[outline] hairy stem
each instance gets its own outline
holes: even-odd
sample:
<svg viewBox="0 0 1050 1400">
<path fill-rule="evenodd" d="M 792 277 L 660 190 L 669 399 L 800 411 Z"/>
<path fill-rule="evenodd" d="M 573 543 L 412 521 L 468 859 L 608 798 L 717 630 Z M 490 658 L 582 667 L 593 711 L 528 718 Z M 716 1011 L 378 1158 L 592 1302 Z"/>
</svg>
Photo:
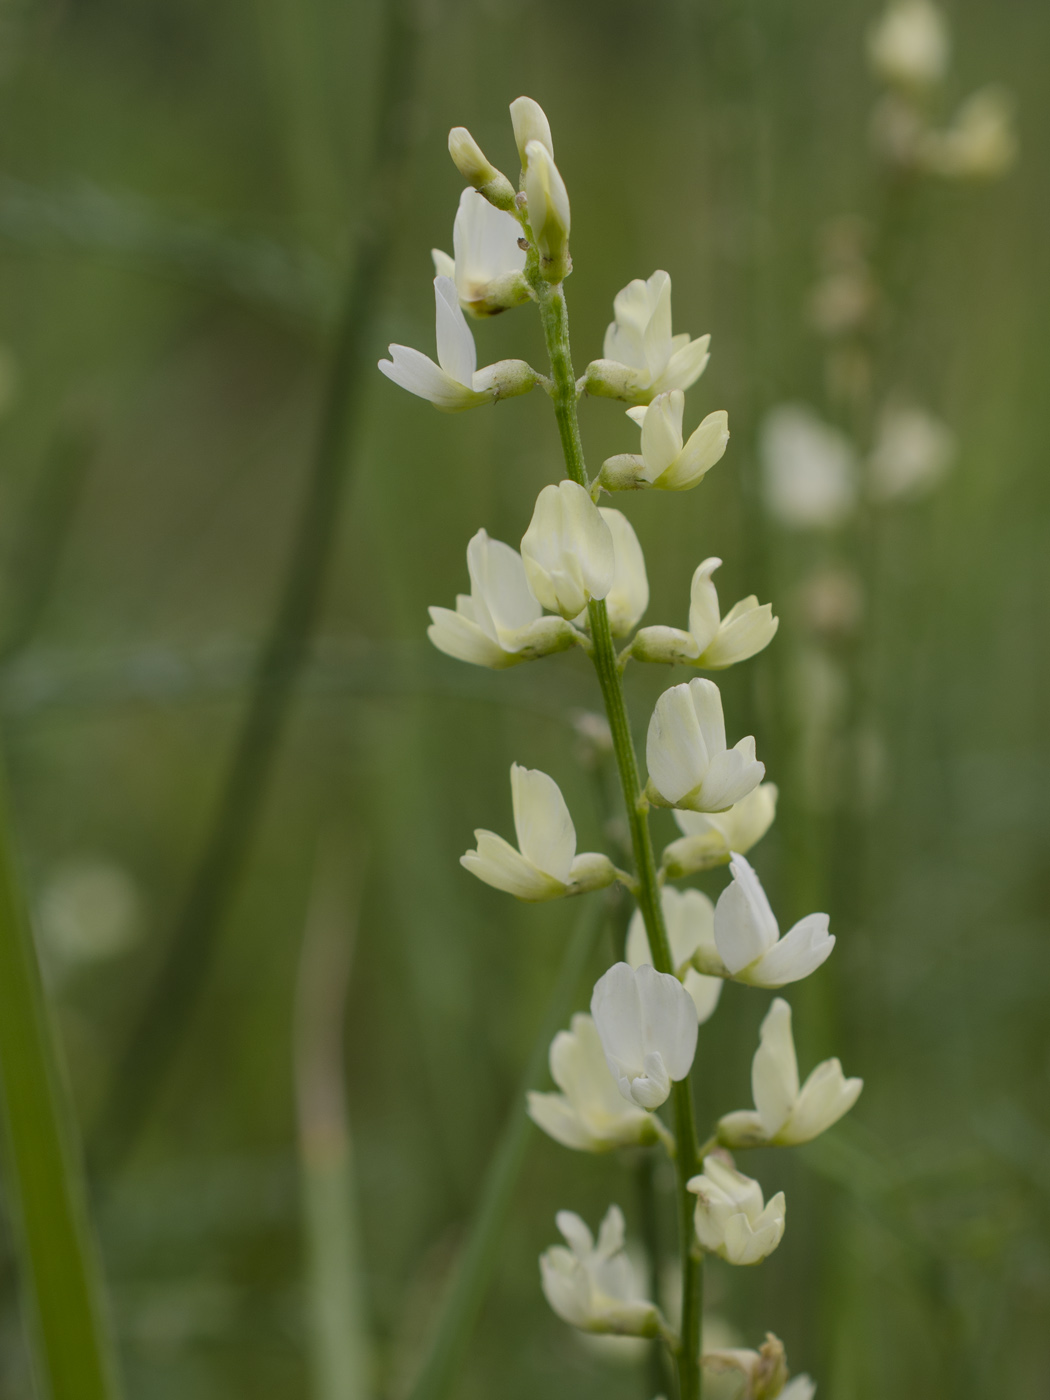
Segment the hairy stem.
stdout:
<svg viewBox="0 0 1050 1400">
<path fill-rule="evenodd" d="M 636 873 L 635 894 L 645 925 L 655 968 L 662 973 L 675 973 L 661 903 L 656 863 L 623 690 L 621 674 L 604 600 L 593 600 L 588 607 L 593 656 L 611 733 L 629 826 Z M 700 1349 L 701 1338 L 702 1256 L 694 1248 L 693 1199 L 685 1184 L 699 1171 L 694 1106 L 688 1077 L 672 1086 L 676 1147 L 677 1198 L 682 1270 L 682 1324 L 676 1359 L 680 1400 L 699 1400 L 701 1392 Z M 566 303 L 562 285 L 552 287 L 537 278 L 533 286 L 539 305 L 552 370 L 553 400 L 568 476 L 584 488 L 589 487 L 578 421 L 576 381 L 572 364 Z"/>
</svg>

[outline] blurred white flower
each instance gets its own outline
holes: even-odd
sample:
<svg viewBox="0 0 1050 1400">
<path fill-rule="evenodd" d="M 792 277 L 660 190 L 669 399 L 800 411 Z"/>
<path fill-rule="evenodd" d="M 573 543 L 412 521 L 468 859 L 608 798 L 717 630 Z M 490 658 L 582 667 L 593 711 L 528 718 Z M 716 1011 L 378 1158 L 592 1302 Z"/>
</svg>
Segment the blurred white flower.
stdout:
<svg viewBox="0 0 1050 1400">
<path fill-rule="evenodd" d="M 990 85 L 971 96 L 961 105 L 947 130 L 927 132 L 919 143 L 918 154 L 921 164 L 932 172 L 947 178 L 981 180 L 995 179 L 1004 174 L 1016 161 L 1018 149 L 1014 115 L 1014 99 L 1008 90 Z"/>
<path fill-rule="evenodd" d="M 543 488 L 538 496 L 531 522 L 521 542 L 521 553 L 528 582 L 533 594 L 543 606 L 569 620 L 577 617 L 591 599 L 604 599 L 613 584 L 615 571 L 615 547 L 612 532 L 586 490 L 574 482 L 566 480 Z"/>
<path fill-rule="evenodd" d="M 544 772 L 511 765 L 512 805 L 519 850 L 499 836 L 484 829 L 475 830 L 477 849 L 461 856 L 461 864 L 479 879 L 524 901 L 537 902 L 601 888 L 615 881 L 616 871 L 607 857 L 599 853 L 576 854 L 576 833 L 568 808 L 557 784 Z"/>
<path fill-rule="evenodd" d="M 721 977 L 701 974 L 694 965 L 694 958 L 719 960 L 714 940 L 714 907 L 706 895 L 695 889 L 681 891 L 666 886 L 661 889 L 661 902 L 675 973 L 694 1002 L 699 1025 L 705 1023 L 716 1009 L 723 985 Z M 641 909 L 636 908 L 629 923 L 625 959 L 633 969 L 653 962 Z"/>
<path fill-rule="evenodd" d="M 893 0 L 868 34 L 868 52 L 871 65 L 877 76 L 891 85 L 918 92 L 930 89 L 943 79 L 948 69 L 950 38 L 944 13 L 930 0 Z"/>
<path fill-rule="evenodd" d="M 694 1220 L 696 1234 L 702 1248 L 718 1255 L 733 1265 L 754 1265 L 775 1251 L 783 1236 L 786 1210 L 784 1192 L 779 1192 L 765 1205 L 760 1184 L 714 1156 L 707 1156 L 702 1173 L 690 1179 L 686 1187 L 697 1196 Z"/>
<path fill-rule="evenodd" d="M 663 392 L 688 389 L 701 375 L 708 362 L 710 335 L 692 341 L 688 333 L 672 334 L 671 301 L 671 278 L 660 269 L 647 280 L 635 279 L 614 298 L 614 321 L 608 326 L 603 347 L 604 358 L 590 363 L 584 377 L 587 393 L 623 399 L 638 404 L 646 404 Z"/>
<path fill-rule="evenodd" d="M 716 814 L 674 810 L 674 819 L 684 836 L 666 846 L 662 858 L 662 867 L 670 878 L 678 878 L 728 862 L 733 852 L 747 852 L 766 834 L 774 819 L 778 790 L 775 784 L 763 783 L 725 812 Z"/>
<path fill-rule="evenodd" d="M 728 417 L 724 410 L 711 412 L 685 442 L 683 437 L 684 391 L 674 390 L 657 395 L 648 406 L 642 405 L 627 410 L 628 416 L 641 427 L 641 453 L 616 455 L 604 461 L 599 478 L 604 488 L 611 491 L 653 488 L 664 490 L 687 490 L 698 484 L 706 474 L 724 455 L 729 440 Z"/>
<path fill-rule="evenodd" d="M 456 611 L 434 606 L 428 609 L 432 622 L 427 636 L 439 650 L 458 659 L 497 670 L 571 647 L 578 641 L 578 632 L 562 618 L 546 616 L 528 586 L 524 566 L 519 553 L 505 543 L 490 539 L 483 529 L 478 531 L 467 546 L 467 561 L 471 584 L 471 595 L 457 595 Z"/>
<path fill-rule="evenodd" d="M 632 656 L 642 661 L 689 664 L 708 669 L 723 669 L 753 656 L 766 647 L 777 631 L 778 619 L 773 617 L 771 604 L 760 605 L 755 595 L 738 601 L 722 619 L 712 574 L 723 562 L 714 556 L 699 564 L 692 579 L 688 631 L 660 625 L 644 628 L 637 635 L 631 649 Z"/>
<path fill-rule="evenodd" d="M 642 1108 L 653 1110 L 667 1099 L 673 1082 L 686 1078 L 695 1053 L 698 1025 L 696 1006 L 677 978 L 646 965 L 634 970 L 625 961 L 615 964 L 596 983 L 591 1002 L 591 1010 L 609 1068 L 624 1098 Z"/>
<path fill-rule="evenodd" d="M 844 434 L 824 423 L 812 409 L 802 404 L 783 404 L 770 410 L 763 422 L 760 441 L 765 501 L 769 510 L 782 524 L 791 528 L 834 528 L 845 522 L 855 507 L 857 496 L 857 462 L 853 446 Z"/>
<path fill-rule="evenodd" d="M 526 256 L 518 241 L 521 236 L 521 225 L 511 214 L 496 208 L 473 188 L 462 191 L 453 231 L 454 257 L 437 249 L 431 250 L 436 274 L 454 281 L 461 307 L 477 316 L 490 315 L 527 301 L 529 294 L 523 275 Z"/>
<path fill-rule="evenodd" d="M 667 1330 L 657 1306 L 643 1296 L 624 1248 L 625 1223 L 619 1207 L 611 1205 L 600 1227 L 597 1244 L 583 1220 L 573 1212 L 559 1211 L 556 1217 L 557 1226 L 569 1247 L 553 1245 L 540 1256 L 541 1282 L 546 1299 L 559 1318 L 584 1331 L 656 1338 Z"/>
<path fill-rule="evenodd" d="M 705 1370 L 715 1374 L 735 1373 L 744 1379 L 744 1390 L 735 1395 L 734 1400 L 773 1400 L 783 1394 L 788 1375 L 786 1358 L 783 1345 L 773 1333 L 767 1333 L 766 1340 L 759 1350 L 737 1348 L 709 1349 L 703 1354 L 702 1363 Z"/>
<path fill-rule="evenodd" d="M 742 854 L 734 853 L 730 862 L 731 881 L 719 898 L 714 913 L 714 932 L 717 948 L 730 975 L 736 980 L 755 986 L 774 988 L 807 977 L 829 957 L 836 940 L 828 931 L 829 920 L 827 914 L 815 913 L 802 918 L 782 937 L 775 917 L 756 873 Z"/>
<path fill-rule="evenodd" d="M 505 360 L 478 370 L 476 349 L 470 329 L 466 322 L 454 283 L 447 275 L 434 278 L 436 314 L 437 363 L 413 348 L 395 344 L 388 346 L 392 360 L 381 360 L 377 367 L 392 381 L 416 395 L 428 400 L 442 411 L 455 412 L 527 392 L 537 383 L 536 374 L 525 361 Z"/>
<path fill-rule="evenodd" d="M 666 1131 L 652 1114 L 624 1100 L 610 1072 L 595 1023 L 589 1015 L 573 1015 L 570 1031 L 560 1031 L 552 1042 L 549 1054 L 550 1073 L 562 1093 L 528 1092 L 528 1114 L 540 1128 L 557 1141 L 572 1149 L 599 1152 L 629 1145 L 654 1143 Z"/>
<path fill-rule="evenodd" d="M 943 422 L 919 407 L 892 403 L 880 414 L 875 444 L 868 462 L 868 485 L 871 496 L 876 500 L 885 501 L 918 496 L 932 490 L 947 474 L 955 449 L 954 436 Z"/>
<path fill-rule="evenodd" d="M 703 812 L 719 812 L 727 810 L 758 786 L 765 772 L 764 765 L 756 760 L 753 736 L 741 740 L 731 749 L 727 748 L 721 698 L 715 683 L 699 678 L 670 688 L 657 701 L 648 730 L 646 751 L 649 779 L 645 795 L 655 804 Z"/>
<path fill-rule="evenodd" d="M 775 1146 L 794 1146 L 813 1140 L 840 1119 L 855 1104 L 864 1084 L 860 1078 L 845 1079 L 838 1058 L 819 1063 L 801 1088 L 791 1026 L 791 1010 L 786 1000 L 776 998 L 762 1023 L 759 1048 L 754 1057 L 752 1067 L 752 1087 L 756 1111 L 744 1110 L 725 1115 L 718 1124 L 718 1139 L 728 1147 Z"/>
<path fill-rule="evenodd" d="M 48 955 L 63 969 L 118 956 L 134 946 L 141 933 L 142 907 L 138 887 L 126 868 L 106 859 L 84 857 L 64 862 L 46 880 L 39 898 L 37 916 L 41 938 Z"/>
</svg>

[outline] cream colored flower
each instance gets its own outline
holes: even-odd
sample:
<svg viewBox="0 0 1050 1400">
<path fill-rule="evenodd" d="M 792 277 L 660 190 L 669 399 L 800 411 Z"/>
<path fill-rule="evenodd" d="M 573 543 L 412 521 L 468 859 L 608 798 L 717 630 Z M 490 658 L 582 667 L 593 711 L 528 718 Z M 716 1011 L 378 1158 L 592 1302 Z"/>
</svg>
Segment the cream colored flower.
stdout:
<svg viewBox="0 0 1050 1400">
<path fill-rule="evenodd" d="M 661 891 L 661 902 L 675 974 L 683 984 L 695 1004 L 699 1024 L 706 1022 L 715 1011 L 723 986 L 722 977 L 703 975 L 695 966 L 696 961 L 720 961 L 714 941 L 714 907 L 706 895 L 695 889 L 680 891 L 666 886 Z M 654 963 L 642 914 L 637 908 L 629 924 L 625 955 L 629 965 L 634 968 Z"/>
<path fill-rule="evenodd" d="M 754 1265 L 775 1251 L 783 1236 L 786 1210 L 784 1192 L 779 1192 L 765 1205 L 760 1184 L 714 1156 L 705 1159 L 703 1172 L 687 1182 L 688 1190 L 697 1196 L 694 1221 L 697 1238 L 703 1249 L 718 1255 L 733 1265 Z"/>
<path fill-rule="evenodd" d="M 845 1079 L 838 1058 L 819 1063 L 801 1088 L 791 1026 L 791 1009 L 786 1001 L 776 997 L 762 1024 L 759 1048 L 752 1063 L 752 1088 L 756 1108 L 724 1115 L 718 1125 L 719 1140 L 729 1147 L 791 1146 L 809 1142 L 834 1124 L 855 1104 L 864 1084 L 860 1078 Z"/>
<path fill-rule="evenodd" d="M 585 489 L 571 480 L 543 487 L 538 497 L 532 519 L 521 543 L 521 553 L 529 585 L 534 595 L 543 606 L 569 620 L 577 617 L 591 599 L 603 599 L 613 585 L 615 573 L 615 547 L 612 532 Z"/>
<path fill-rule="evenodd" d="M 608 327 L 603 348 L 604 358 L 590 363 L 583 378 L 587 393 L 623 399 L 635 404 L 649 404 L 658 394 L 689 388 L 701 375 L 709 359 L 709 335 L 693 341 L 687 333 L 672 335 L 671 302 L 671 278 L 660 269 L 647 280 L 636 279 L 618 293 L 614 301 L 614 320 Z"/>
<path fill-rule="evenodd" d="M 468 544 L 467 559 L 472 593 L 457 596 L 455 611 L 436 606 L 429 609 L 432 622 L 427 635 L 438 649 L 457 659 L 494 669 L 501 669 L 571 647 L 579 642 L 579 633 L 563 618 L 544 616 L 542 608 L 529 589 L 521 556 L 507 544 L 489 538 L 485 530 L 479 530 Z"/>
<path fill-rule="evenodd" d="M 736 980 L 756 986 L 775 988 L 807 977 L 829 957 L 836 941 L 828 931 L 829 921 L 827 914 L 815 913 L 802 918 L 782 937 L 768 900 L 755 872 L 743 855 L 734 852 L 730 862 L 732 881 L 722 893 L 715 908 L 714 923 L 715 942 L 729 975 Z"/>
<path fill-rule="evenodd" d="M 729 438 L 727 415 L 723 409 L 709 414 L 693 432 L 687 442 L 683 440 L 684 394 L 680 389 L 659 394 L 648 406 L 638 406 L 627 410 L 628 416 L 641 427 L 641 455 L 626 454 L 609 458 L 603 464 L 599 479 L 605 489 L 612 491 L 652 488 L 664 490 L 687 490 L 698 484 L 725 453 Z"/>
<path fill-rule="evenodd" d="M 454 281 L 461 307 L 475 316 L 488 316 L 529 300 L 529 291 L 523 275 L 526 256 L 518 241 L 521 235 L 521 225 L 512 215 L 496 208 L 474 189 L 464 189 L 461 195 L 453 231 L 454 257 L 434 248 L 432 254 L 436 273 Z"/>
<path fill-rule="evenodd" d="M 597 1243 L 583 1220 L 573 1212 L 559 1211 L 555 1221 L 568 1246 L 553 1245 L 540 1258 L 541 1280 L 546 1299 L 558 1317 L 583 1331 L 655 1338 L 666 1332 L 666 1325 L 656 1305 L 643 1297 L 624 1247 L 624 1218 L 618 1207 L 611 1205 L 600 1227 Z"/>
<path fill-rule="evenodd" d="M 461 856 L 461 864 L 479 879 L 524 901 L 537 902 L 601 888 L 615 881 L 616 871 L 606 856 L 598 853 L 576 854 L 576 833 L 569 811 L 558 786 L 548 775 L 513 764 L 511 768 L 512 803 L 518 850 L 490 830 L 475 830 L 477 849 Z"/>
<path fill-rule="evenodd" d="M 653 804 L 704 812 L 723 812 L 745 797 L 762 781 L 765 766 L 756 760 L 753 736 L 741 740 L 731 749 L 727 748 L 721 698 L 715 683 L 699 678 L 670 688 L 658 699 L 649 725 L 646 750 L 649 779 L 645 794 Z"/>
<path fill-rule="evenodd" d="M 614 547 L 614 572 L 612 584 L 605 597 L 606 607 L 611 631 L 614 637 L 625 636 L 633 630 L 648 606 L 649 589 L 643 552 L 634 530 L 627 518 L 620 511 L 610 508 L 599 508 L 599 514 L 610 530 Z M 588 627 L 588 614 L 585 609 L 573 620 L 578 627 Z"/>
<path fill-rule="evenodd" d="M 665 847 L 661 863 L 668 877 L 676 879 L 729 862 L 733 851 L 743 853 L 751 849 L 768 831 L 775 817 L 778 790 L 775 784 L 763 783 L 726 812 L 715 814 L 674 810 L 674 819 L 684 836 Z"/>
<path fill-rule="evenodd" d="M 648 964 L 633 970 L 626 961 L 615 964 L 596 983 L 591 1002 L 591 1010 L 609 1068 L 625 1100 L 652 1111 L 668 1098 L 672 1083 L 687 1077 L 695 1052 L 698 1026 L 696 1006 L 676 977 L 657 972 Z"/>
<path fill-rule="evenodd" d="M 692 580 L 688 631 L 660 625 L 643 628 L 632 643 L 631 655 L 642 661 L 685 664 L 713 670 L 723 669 L 753 656 L 766 647 L 777 631 L 778 619 L 773 617 L 771 604 L 761 605 L 753 594 L 737 603 L 721 618 L 717 592 L 711 576 L 723 561 L 713 556 L 699 565 Z"/>
</svg>

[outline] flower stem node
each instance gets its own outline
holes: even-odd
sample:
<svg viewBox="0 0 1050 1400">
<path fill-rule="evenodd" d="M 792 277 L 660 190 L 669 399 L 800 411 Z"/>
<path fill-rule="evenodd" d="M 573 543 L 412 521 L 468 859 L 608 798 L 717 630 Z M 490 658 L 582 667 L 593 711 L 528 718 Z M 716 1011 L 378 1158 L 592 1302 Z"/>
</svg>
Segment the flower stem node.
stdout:
<svg viewBox="0 0 1050 1400">
<path fill-rule="evenodd" d="M 700 812 L 725 812 L 758 786 L 765 772 L 764 765 L 756 760 L 754 737 L 743 738 L 731 749 L 727 748 L 721 696 L 715 683 L 699 678 L 670 688 L 657 701 L 648 730 L 646 752 L 649 775 L 646 794 L 651 804 Z"/>
<path fill-rule="evenodd" d="M 548 148 L 541 140 L 531 139 L 525 148 L 524 183 L 529 224 L 540 260 L 540 271 L 546 281 L 553 284 L 561 283 L 571 270 L 568 239 L 571 225 L 570 208 L 566 187 Z"/>
<path fill-rule="evenodd" d="M 430 607 L 429 639 L 441 652 L 463 661 L 493 669 L 501 669 L 567 649 L 581 642 L 580 632 L 562 618 L 546 616 L 528 586 L 520 554 L 505 543 L 491 539 L 482 528 L 471 540 L 466 551 L 472 593 L 457 596 L 455 611 L 440 607 Z"/>
<path fill-rule="evenodd" d="M 669 1096 L 672 1084 L 688 1076 L 696 1048 L 698 1022 L 695 1004 L 677 977 L 657 972 L 648 964 L 635 969 L 621 961 L 608 970 L 595 985 L 590 1007 L 609 1069 L 624 1099 L 648 1111 L 659 1107 Z"/>
<path fill-rule="evenodd" d="M 647 489 L 685 491 L 697 485 L 724 454 L 729 440 L 728 419 L 724 409 L 708 414 L 686 443 L 683 438 L 684 393 L 680 389 L 656 396 L 651 405 L 631 408 L 627 412 L 629 417 L 641 427 L 641 455 L 623 454 L 606 459 L 598 476 L 602 486 L 609 491 Z"/>
<path fill-rule="evenodd" d="M 752 1088 L 756 1109 L 730 1113 L 721 1119 L 717 1128 L 719 1142 L 730 1149 L 763 1146 L 794 1146 L 813 1140 L 840 1119 L 854 1105 L 864 1085 L 860 1078 L 845 1079 L 838 1058 L 819 1063 L 801 1088 L 791 1026 L 791 1009 L 785 1000 L 776 997 L 762 1024 L 759 1047 L 752 1062 Z"/>
<path fill-rule="evenodd" d="M 666 271 L 658 270 L 647 280 L 635 279 L 614 298 L 614 321 L 608 325 L 603 348 L 603 358 L 588 365 L 583 377 L 584 390 L 591 395 L 621 399 L 637 405 L 645 405 L 664 392 L 687 389 L 701 376 L 709 358 L 709 335 L 692 341 L 688 333 L 672 334 L 671 301 L 671 278 Z"/>
<path fill-rule="evenodd" d="M 675 973 L 696 1006 L 698 1024 L 704 1024 L 715 1012 L 723 986 L 722 976 L 703 975 L 696 967 L 704 962 L 720 964 L 714 939 L 714 908 L 709 898 L 700 891 L 692 889 L 681 892 L 665 886 L 661 891 L 661 902 Z M 626 945 L 626 960 L 633 969 L 653 962 L 642 913 L 636 909 L 629 923 Z"/>
<path fill-rule="evenodd" d="M 449 277 L 455 284 L 461 307 L 475 317 L 487 317 L 523 303 L 531 296 L 524 273 L 526 255 L 519 245 L 521 226 L 516 218 L 495 208 L 472 188 L 462 192 L 453 230 L 454 257 L 436 248 L 432 252 L 436 275 Z"/>
<path fill-rule="evenodd" d="M 503 211 L 510 211 L 514 206 L 516 192 L 510 180 L 489 161 L 466 127 L 453 127 L 449 133 L 448 146 L 452 160 L 463 179 L 477 191 L 490 204 Z"/>
<path fill-rule="evenodd" d="M 607 857 L 599 853 L 576 854 L 576 833 L 569 811 L 558 786 L 548 775 L 513 764 L 511 768 L 512 803 L 518 850 L 493 832 L 481 829 L 474 832 L 478 848 L 461 856 L 461 864 L 479 879 L 526 902 L 539 902 L 603 888 L 617 880 L 616 870 Z"/>
<path fill-rule="evenodd" d="M 735 980 L 755 986 L 775 988 L 807 977 L 827 960 L 835 946 L 835 938 L 828 932 L 829 920 L 827 914 L 815 913 L 802 918 L 781 938 L 777 921 L 755 871 L 741 854 L 733 853 L 730 863 L 732 881 L 722 893 L 715 908 L 714 923 L 715 943 L 729 975 Z"/>
<path fill-rule="evenodd" d="M 554 1245 L 540 1256 L 541 1281 L 544 1294 L 557 1316 L 582 1331 L 651 1338 L 669 1336 L 669 1329 L 656 1305 L 642 1296 L 633 1269 L 624 1247 L 625 1225 L 621 1210 L 611 1205 L 601 1225 L 597 1242 L 583 1220 L 573 1212 L 559 1211 L 555 1221 L 568 1246 Z"/>
<path fill-rule="evenodd" d="M 733 852 L 747 852 L 768 832 L 775 817 L 778 790 L 775 784 L 763 783 L 725 813 L 714 814 L 674 811 L 674 820 L 684 835 L 666 847 L 662 857 L 662 868 L 667 878 L 678 879 L 728 863 Z"/>
<path fill-rule="evenodd" d="M 714 1155 L 705 1159 L 703 1173 L 688 1180 L 687 1188 L 697 1196 L 694 1221 L 697 1238 L 702 1248 L 719 1256 L 734 1265 L 751 1265 L 759 1263 L 777 1248 L 784 1234 L 786 1209 L 784 1193 L 780 1191 L 765 1205 L 760 1184 Z"/>
<path fill-rule="evenodd" d="M 722 619 L 712 575 L 723 561 L 713 556 L 697 567 L 692 580 L 688 631 L 664 626 L 642 628 L 632 643 L 630 655 L 641 661 L 686 664 L 712 670 L 725 669 L 758 653 L 768 645 L 778 629 L 778 619 L 773 617 L 771 604 L 760 605 L 755 595 L 742 599 Z"/>
<path fill-rule="evenodd" d="M 535 597 L 543 606 L 569 620 L 576 618 L 591 599 L 604 599 L 614 583 L 616 554 L 613 534 L 586 490 L 574 482 L 566 480 L 543 488 L 538 497 L 531 522 L 521 542 L 521 553 L 529 585 Z"/>
<path fill-rule="evenodd" d="M 648 1145 L 667 1138 L 667 1131 L 657 1117 L 634 1104 L 625 1101 L 609 1071 L 596 1025 L 589 1014 L 573 1015 L 570 1031 L 560 1031 L 552 1042 L 549 1055 L 550 1073 L 562 1093 L 528 1093 L 528 1114 L 541 1129 L 564 1146 L 581 1151 L 602 1152 L 633 1145 Z"/>
<path fill-rule="evenodd" d="M 389 345 L 391 360 L 381 360 L 378 366 L 387 378 L 445 412 L 457 412 L 527 392 L 539 381 L 539 376 L 525 361 L 505 360 L 477 371 L 476 345 L 461 308 L 455 285 L 450 277 L 439 276 L 434 279 L 436 314 L 437 363 L 416 349 L 396 344 Z"/>
</svg>

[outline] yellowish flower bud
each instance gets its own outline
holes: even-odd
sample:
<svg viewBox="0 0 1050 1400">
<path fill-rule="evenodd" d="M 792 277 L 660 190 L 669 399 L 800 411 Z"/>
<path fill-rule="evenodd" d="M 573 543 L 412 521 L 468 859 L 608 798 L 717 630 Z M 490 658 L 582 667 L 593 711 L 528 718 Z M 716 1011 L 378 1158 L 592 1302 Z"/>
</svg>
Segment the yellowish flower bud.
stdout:
<svg viewBox="0 0 1050 1400">
<path fill-rule="evenodd" d="M 515 190 L 509 179 L 490 162 L 466 127 L 453 127 L 449 134 L 449 151 L 453 161 L 462 177 L 498 209 L 509 210 L 514 206 Z"/>
</svg>

